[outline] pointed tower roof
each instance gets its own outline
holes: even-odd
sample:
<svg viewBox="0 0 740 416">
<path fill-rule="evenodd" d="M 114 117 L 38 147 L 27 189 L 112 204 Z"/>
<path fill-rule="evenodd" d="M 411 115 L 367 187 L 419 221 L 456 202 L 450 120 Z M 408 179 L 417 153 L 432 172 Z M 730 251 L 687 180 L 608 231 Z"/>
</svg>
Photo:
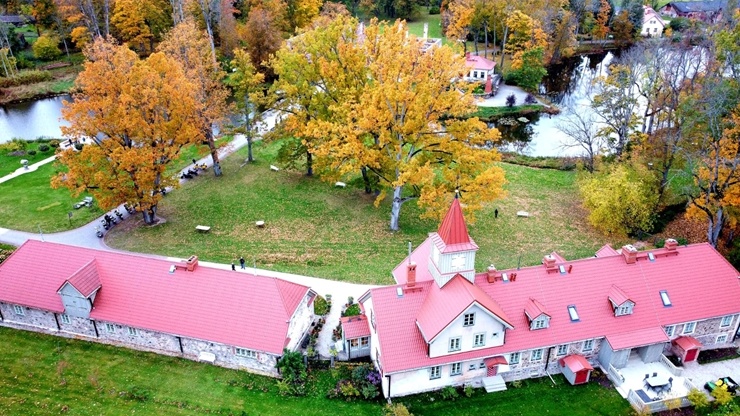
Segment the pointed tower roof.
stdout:
<svg viewBox="0 0 740 416">
<path fill-rule="evenodd" d="M 478 248 L 469 235 L 466 223 L 463 214 L 457 193 L 452 204 L 440 226 L 437 232 L 439 239 L 433 239 L 434 243 L 440 248 L 440 252 L 444 253 L 457 251 L 474 250 Z"/>
</svg>

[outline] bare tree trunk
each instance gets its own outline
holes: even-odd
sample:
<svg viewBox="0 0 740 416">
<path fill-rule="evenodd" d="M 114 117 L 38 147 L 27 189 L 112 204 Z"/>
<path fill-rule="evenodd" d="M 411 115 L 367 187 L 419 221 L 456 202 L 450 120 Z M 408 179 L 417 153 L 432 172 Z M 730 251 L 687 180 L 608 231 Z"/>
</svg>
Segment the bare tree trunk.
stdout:
<svg viewBox="0 0 740 416">
<path fill-rule="evenodd" d="M 371 185 L 367 171 L 367 167 L 362 166 L 364 167 L 361 168 L 361 172 L 363 179 L 365 191 L 366 194 L 370 194 L 372 193 L 372 189 Z"/>
<path fill-rule="evenodd" d="M 393 231 L 399 231 L 399 223 L 401 207 L 404 202 L 401 197 L 402 189 L 401 185 L 394 188 L 392 205 L 391 210 L 390 229 Z"/>
<path fill-rule="evenodd" d="M 252 135 L 251 133 L 247 135 L 247 139 L 248 155 L 247 160 L 248 162 L 252 162 L 254 161 L 253 154 L 253 147 L 252 149 L 253 141 Z"/>
<path fill-rule="evenodd" d="M 214 175 L 218 177 L 222 175 L 222 170 L 220 164 L 220 160 L 218 154 L 218 150 L 216 146 L 211 128 L 210 129 L 210 125 L 206 133 L 206 138 L 209 148 L 212 159 L 213 165 L 213 169 Z"/>
<path fill-rule="evenodd" d="M 213 31 L 211 19 L 213 12 L 211 9 L 211 4 L 207 4 L 207 0 L 198 0 L 200 7 L 204 17 L 204 20 L 211 50 L 212 57 L 214 65 L 217 64 Z"/>
<path fill-rule="evenodd" d="M 313 160 L 311 152 L 307 150 L 306 152 L 307 154 L 306 169 L 307 167 L 306 176 L 312 177 L 313 175 Z"/>
<path fill-rule="evenodd" d="M 484 58 L 488 59 L 487 58 L 487 51 L 489 43 L 488 42 L 488 32 L 487 21 L 484 21 Z"/>
<path fill-rule="evenodd" d="M 143 221 L 144 219 L 145 224 L 149 225 L 153 225 L 155 223 L 156 219 L 157 206 L 155 205 L 154 205 L 147 209 L 142 209 Z"/>
<path fill-rule="evenodd" d="M 502 44 L 501 51 L 501 55 L 500 72 L 502 76 L 503 74 L 504 63 L 505 55 L 505 49 L 508 33 L 508 26 L 505 26 L 504 34 Z"/>
<path fill-rule="evenodd" d="M 719 238 L 720 233 L 724 225 L 725 218 L 724 217 L 724 211 L 722 207 L 720 207 L 714 217 L 709 216 L 708 233 L 708 241 L 712 246 L 716 248 Z"/>
</svg>

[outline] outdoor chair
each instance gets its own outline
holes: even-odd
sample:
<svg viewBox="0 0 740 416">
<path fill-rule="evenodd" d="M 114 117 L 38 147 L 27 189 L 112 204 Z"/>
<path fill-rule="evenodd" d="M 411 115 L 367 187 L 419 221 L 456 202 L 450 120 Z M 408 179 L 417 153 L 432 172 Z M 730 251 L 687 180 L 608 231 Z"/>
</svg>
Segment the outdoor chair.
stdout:
<svg viewBox="0 0 740 416">
<path fill-rule="evenodd" d="M 654 372 L 652 376 L 653 377 L 657 377 L 658 373 L 657 375 L 657 372 Z"/>
<path fill-rule="evenodd" d="M 645 380 L 649 378 L 649 374 L 645 374 L 644 380 Z"/>
</svg>

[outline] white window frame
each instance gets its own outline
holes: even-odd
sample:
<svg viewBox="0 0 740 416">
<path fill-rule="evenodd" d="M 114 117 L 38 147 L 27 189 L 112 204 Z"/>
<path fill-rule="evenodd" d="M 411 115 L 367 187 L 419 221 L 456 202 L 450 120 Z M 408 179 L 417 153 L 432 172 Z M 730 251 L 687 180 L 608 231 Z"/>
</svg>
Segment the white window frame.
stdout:
<svg viewBox="0 0 740 416">
<path fill-rule="evenodd" d="M 542 360 L 543 353 L 543 349 L 536 349 L 531 351 L 530 356 L 530 361 L 534 362 L 538 362 Z"/>
<path fill-rule="evenodd" d="M 257 358 L 257 354 L 256 351 L 243 348 L 235 347 L 234 354 L 241 357 L 252 358 Z"/>
<path fill-rule="evenodd" d="M 475 312 L 471 312 L 473 313 L 468 313 L 464 314 L 464 318 L 463 325 L 465 327 L 471 327 L 475 325 Z"/>
<path fill-rule="evenodd" d="M 429 378 L 430 380 L 437 379 L 441 378 L 441 367 L 439 366 L 434 366 L 429 369 Z"/>
<path fill-rule="evenodd" d="M 461 337 L 459 336 L 457 337 L 452 337 L 449 339 L 448 346 L 448 352 L 453 352 L 460 351 L 461 349 Z"/>
<path fill-rule="evenodd" d="M 509 363 L 509 364 L 513 365 L 514 364 L 519 364 L 521 355 L 520 352 L 515 352 L 510 354 Z"/>
<path fill-rule="evenodd" d="M 682 334 L 691 334 L 695 333 L 697 321 L 691 321 L 693 322 L 689 322 L 685 323 L 682 332 Z"/>
<path fill-rule="evenodd" d="M 617 308 L 616 316 L 630 315 L 632 313 L 632 309 L 630 304 L 625 303 Z"/>
<path fill-rule="evenodd" d="M 734 315 L 729 315 L 724 317 L 723 316 L 721 323 L 720 322 L 720 327 L 729 327 L 732 323 L 734 319 Z"/>
<path fill-rule="evenodd" d="M 106 332 L 113 333 L 117 332 L 116 331 L 115 327 L 113 324 L 107 323 L 105 325 Z"/>
<path fill-rule="evenodd" d="M 665 332 L 666 334 L 669 338 L 674 336 L 675 332 L 675 325 L 670 325 L 665 327 Z"/>
<path fill-rule="evenodd" d="M 25 316 L 25 308 L 19 305 L 14 305 L 14 313 L 17 315 L 21 316 Z"/>
<path fill-rule="evenodd" d="M 569 345 L 565 344 L 561 344 L 563 345 L 559 345 L 557 351 L 557 356 L 563 356 L 567 354 Z"/>
<path fill-rule="evenodd" d="M 541 316 L 532 321 L 531 329 L 534 330 L 543 329 L 548 327 L 547 321 L 547 317 Z"/>
<path fill-rule="evenodd" d="M 461 375 L 462 373 L 462 365 L 461 361 L 456 363 L 452 363 L 450 367 L 450 376 L 454 376 Z"/>
<path fill-rule="evenodd" d="M 69 315 L 65 314 L 62 314 L 60 315 L 62 323 L 66 324 L 70 324 L 71 323 L 71 319 L 70 319 Z"/>
<path fill-rule="evenodd" d="M 728 335 L 726 334 L 722 334 L 718 336 L 717 337 L 715 343 L 719 344 L 720 343 L 727 343 L 728 337 Z"/>
<path fill-rule="evenodd" d="M 128 330 L 128 335 L 133 336 L 138 335 L 138 331 L 137 329 L 132 327 L 128 327 L 127 332 Z"/>
<path fill-rule="evenodd" d="M 475 348 L 485 346 L 486 342 L 486 333 L 485 332 L 481 333 L 474 334 L 474 338 L 473 347 Z"/>
<path fill-rule="evenodd" d="M 584 351 L 592 351 L 594 348 L 594 340 L 592 339 L 587 340 L 583 341 L 582 348 L 581 350 Z"/>
</svg>

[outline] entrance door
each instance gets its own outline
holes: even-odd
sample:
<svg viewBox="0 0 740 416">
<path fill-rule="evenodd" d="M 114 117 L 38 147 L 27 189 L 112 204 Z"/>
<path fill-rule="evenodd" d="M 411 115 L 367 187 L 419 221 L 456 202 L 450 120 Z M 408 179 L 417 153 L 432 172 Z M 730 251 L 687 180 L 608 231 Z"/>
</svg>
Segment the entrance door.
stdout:
<svg viewBox="0 0 740 416">
<path fill-rule="evenodd" d="M 695 360 L 697 356 L 698 352 L 698 349 L 691 349 L 687 351 L 686 352 L 686 353 L 684 361 L 686 362 L 690 362 Z"/>
<path fill-rule="evenodd" d="M 589 371 L 587 370 L 583 370 L 576 373 L 575 382 L 574 384 L 579 384 L 586 383 L 588 379 L 588 375 Z"/>
<path fill-rule="evenodd" d="M 487 377 L 497 376 L 498 365 L 492 365 L 487 368 Z"/>
</svg>

